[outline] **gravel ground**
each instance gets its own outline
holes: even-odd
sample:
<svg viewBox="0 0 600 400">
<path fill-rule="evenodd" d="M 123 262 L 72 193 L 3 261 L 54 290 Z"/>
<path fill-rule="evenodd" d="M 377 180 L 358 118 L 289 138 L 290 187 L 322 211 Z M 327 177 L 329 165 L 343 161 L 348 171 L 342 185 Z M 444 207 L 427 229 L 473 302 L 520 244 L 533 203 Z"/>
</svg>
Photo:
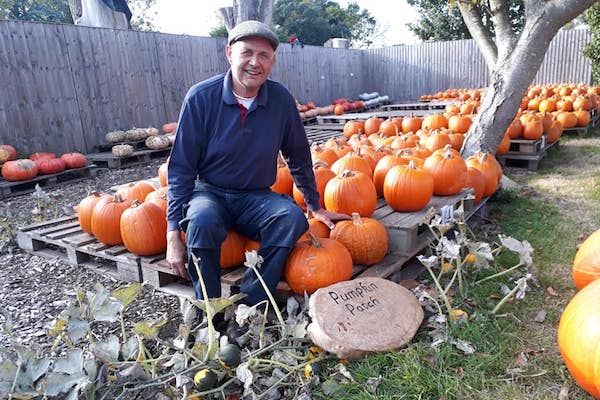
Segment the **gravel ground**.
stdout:
<svg viewBox="0 0 600 400">
<path fill-rule="evenodd" d="M 72 184 L 66 183 L 38 194 L 34 193 L 13 197 L 0 201 L 0 310 L 8 313 L 13 320 L 13 339 L 25 345 L 34 344 L 42 348 L 52 345 L 52 339 L 46 335 L 46 331 L 56 317 L 75 297 L 75 293 L 77 289 L 91 290 L 98 282 L 110 291 L 124 284 L 109 276 L 96 273 L 86 268 L 74 266 L 60 260 L 44 258 L 28 254 L 18 248 L 15 236 L 17 228 L 30 224 L 73 214 L 73 207 L 84 197 L 93 190 L 109 192 L 111 186 L 137 180 L 155 177 L 160 164 L 158 160 L 147 165 L 119 170 L 100 170 L 96 178 L 91 178 Z M 165 329 L 176 329 L 179 323 L 179 308 L 177 298 L 156 291 L 151 287 L 145 286 L 137 301 L 130 305 L 126 311 L 126 321 L 134 322 L 157 318 L 162 315 L 166 315 L 170 325 Z M 120 329 L 118 325 L 99 326 L 99 334 L 111 332 Z M 10 339 L 7 334 L 0 332 L 0 348 L 7 346 Z M 5 318 L 0 313 L 0 322 Z"/>
</svg>

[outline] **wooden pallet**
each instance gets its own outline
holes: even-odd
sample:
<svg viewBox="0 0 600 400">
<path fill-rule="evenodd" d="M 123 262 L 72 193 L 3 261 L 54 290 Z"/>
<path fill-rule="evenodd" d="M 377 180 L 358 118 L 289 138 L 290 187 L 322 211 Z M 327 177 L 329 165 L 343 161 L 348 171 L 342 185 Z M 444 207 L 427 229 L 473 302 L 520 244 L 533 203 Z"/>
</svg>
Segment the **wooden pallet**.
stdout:
<svg viewBox="0 0 600 400">
<path fill-rule="evenodd" d="M 312 125 L 317 123 L 317 119 L 316 117 L 312 117 L 312 118 L 303 119 L 302 121 L 303 125 Z"/>
<path fill-rule="evenodd" d="M 576 135 L 580 137 L 586 135 L 589 129 L 589 125 L 585 127 L 578 127 L 565 129 L 563 130 L 563 134 L 568 135 Z"/>
<path fill-rule="evenodd" d="M 537 140 L 516 139 L 512 139 L 510 143 L 509 153 L 530 154 L 537 154 L 542 150 L 545 145 L 545 137 L 543 137 Z"/>
<path fill-rule="evenodd" d="M 316 143 L 322 143 L 326 141 L 331 138 L 341 136 L 341 132 L 338 130 L 308 129 L 307 128 L 306 133 L 309 143 L 309 144 Z"/>
<path fill-rule="evenodd" d="M 510 152 L 496 157 L 502 166 L 525 167 L 530 171 L 537 171 L 540 163 L 546 156 L 549 150 L 553 148 L 558 149 L 560 140 L 554 141 L 556 142 L 547 145 L 543 139 L 542 144 L 543 147 L 536 152 Z"/>
<path fill-rule="evenodd" d="M 131 155 L 124 157 L 117 157 L 112 154 L 112 152 L 92 153 L 87 155 L 88 159 L 94 162 L 98 167 L 102 167 L 112 169 L 124 168 L 138 165 L 142 165 L 147 163 L 154 159 L 170 155 L 171 148 L 170 147 L 163 149 L 146 149 L 134 151 Z"/>
<path fill-rule="evenodd" d="M 94 146 L 94 153 L 106 152 L 111 151 L 112 147 L 116 145 L 120 145 L 124 144 L 131 145 L 135 149 L 139 150 L 147 148 L 145 143 L 145 139 L 134 141 L 126 141 L 115 143 L 110 143 L 98 144 Z"/>
<path fill-rule="evenodd" d="M 97 170 L 96 165 L 92 164 L 82 168 L 70 169 L 55 174 L 41 175 L 37 176 L 30 180 L 14 182 L 8 181 L 0 178 L 0 199 L 27 193 L 33 192 L 36 185 L 47 188 L 68 183 L 74 183 L 97 175 Z"/>
<path fill-rule="evenodd" d="M 446 108 L 447 102 L 441 103 L 423 102 L 418 103 L 403 103 L 384 105 L 380 108 L 384 111 L 395 111 L 418 110 L 442 110 Z"/>
<path fill-rule="evenodd" d="M 152 257 L 139 257 L 129 252 L 122 246 L 108 246 L 99 242 L 92 236 L 82 231 L 75 216 L 69 216 L 20 228 L 17 234 L 17 240 L 20 247 L 26 251 L 39 256 L 61 259 L 71 264 L 84 266 L 103 274 L 108 274 L 120 280 L 138 282 L 147 282 L 159 290 L 180 296 L 193 297 L 194 293 L 188 281 L 175 275 L 162 254 Z M 398 274 L 404 264 L 432 241 L 432 235 L 420 223 L 427 211 L 412 213 L 397 213 L 392 210 L 380 199 L 375 216 L 386 226 L 390 240 L 390 253 L 381 263 L 370 267 L 355 266 L 353 276 L 377 276 L 385 278 L 393 274 Z M 426 209 L 433 207 L 438 210 L 445 205 L 457 207 L 462 203 L 467 210 L 466 217 L 470 218 L 485 211 L 485 200 L 478 207 L 472 207 L 471 201 L 462 201 L 467 191 L 455 196 L 434 197 Z M 223 272 L 221 283 L 223 296 L 238 292 L 245 268 L 240 267 Z M 278 289 L 281 295 L 290 290 L 285 283 L 280 283 Z"/>
</svg>

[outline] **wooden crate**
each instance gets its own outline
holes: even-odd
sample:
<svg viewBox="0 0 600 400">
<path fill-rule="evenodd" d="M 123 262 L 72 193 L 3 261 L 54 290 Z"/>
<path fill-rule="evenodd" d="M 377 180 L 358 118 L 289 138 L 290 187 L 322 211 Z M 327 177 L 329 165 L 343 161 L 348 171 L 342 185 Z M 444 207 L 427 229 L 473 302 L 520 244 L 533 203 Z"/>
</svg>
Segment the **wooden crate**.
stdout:
<svg viewBox="0 0 600 400">
<path fill-rule="evenodd" d="M 88 159 L 93 162 L 99 167 L 114 169 L 124 168 L 148 163 L 153 159 L 168 156 L 172 148 L 168 147 L 168 148 L 155 150 L 151 149 L 146 149 L 134 151 L 131 155 L 123 157 L 117 157 L 112 154 L 112 152 L 93 153 L 87 155 Z"/>
<path fill-rule="evenodd" d="M 553 148 L 558 149 L 559 145 L 560 139 L 550 144 L 546 143 L 545 136 L 534 144 L 523 144 L 525 150 L 538 149 L 536 152 L 521 151 L 523 152 L 510 151 L 506 154 L 497 156 L 498 160 L 502 166 L 525 167 L 530 171 L 537 171 L 541 162 L 546 156 L 549 150 Z M 525 141 L 529 143 L 534 141 Z"/>
<path fill-rule="evenodd" d="M 537 140 L 515 139 L 511 139 L 509 154 L 519 153 L 520 154 L 536 154 L 543 150 L 545 143 L 545 136 Z"/>
<path fill-rule="evenodd" d="M 57 173 L 37 176 L 30 180 L 14 182 L 8 181 L 0 178 L 0 199 L 27 193 L 34 192 L 36 184 L 44 188 L 47 188 L 69 183 L 74 183 L 97 175 L 97 170 L 96 165 L 91 164 L 82 168 L 70 169 Z"/>
</svg>

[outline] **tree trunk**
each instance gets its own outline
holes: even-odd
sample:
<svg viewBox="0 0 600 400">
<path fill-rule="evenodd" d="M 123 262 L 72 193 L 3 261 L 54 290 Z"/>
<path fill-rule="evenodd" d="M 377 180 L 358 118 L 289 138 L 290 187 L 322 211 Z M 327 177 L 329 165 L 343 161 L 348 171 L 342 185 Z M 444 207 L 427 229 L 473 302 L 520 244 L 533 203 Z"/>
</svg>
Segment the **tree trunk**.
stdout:
<svg viewBox="0 0 600 400">
<path fill-rule="evenodd" d="M 272 20 L 273 0 L 233 0 L 233 7 L 228 7 L 220 8 L 219 11 L 224 21 L 226 27 L 229 32 L 236 24 L 248 20 L 255 20 L 260 21 L 270 26 Z"/>
<path fill-rule="evenodd" d="M 462 149 L 463 156 L 467 157 L 478 151 L 484 151 L 494 154 L 503 137 L 506 130 L 516 115 L 525 92 L 535 77 L 551 41 L 561 27 L 596 2 L 598 0 L 557 0 L 542 2 L 538 0 L 525 0 L 527 18 L 523 30 L 516 42 L 516 47 L 509 52 L 506 41 L 514 42 L 515 38 L 509 34 L 504 25 L 500 30 L 503 34 L 495 39 L 498 50 L 498 57 L 494 65 L 489 66 L 491 73 L 490 84 L 480 105 L 479 110 L 469 131 Z M 478 36 L 478 31 L 470 32 L 480 48 L 489 49 L 488 38 Z M 494 4 L 507 2 L 494 1 Z"/>
<path fill-rule="evenodd" d="M 70 9 L 73 21 L 75 21 L 81 17 L 82 15 L 82 7 L 81 0 L 68 0 L 69 9 Z"/>
</svg>

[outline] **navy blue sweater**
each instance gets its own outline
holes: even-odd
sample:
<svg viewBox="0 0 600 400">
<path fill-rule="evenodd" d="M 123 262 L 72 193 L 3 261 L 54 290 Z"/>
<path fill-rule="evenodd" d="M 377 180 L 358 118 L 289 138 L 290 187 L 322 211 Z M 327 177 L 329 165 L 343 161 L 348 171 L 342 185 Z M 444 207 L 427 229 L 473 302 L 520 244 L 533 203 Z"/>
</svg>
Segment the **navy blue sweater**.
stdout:
<svg viewBox="0 0 600 400">
<path fill-rule="evenodd" d="M 169 231 L 179 229 L 179 223 L 183 218 L 183 206 L 191 199 L 196 179 L 200 179 L 220 187 L 235 189 L 266 189 L 275 182 L 277 166 L 277 155 L 280 149 L 287 162 L 296 184 L 304 195 L 309 209 L 316 210 L 320 208 L 311 159 L 309 144 L 293 98 L 283 85 L 269 80 L 265 82 L 244 118 L 232 90 L 231 71 L 196 84 L 187 93 L 180 113 L 176 137 L 168 164 L 169 198 L 167 217 Z"/>
</svg>

